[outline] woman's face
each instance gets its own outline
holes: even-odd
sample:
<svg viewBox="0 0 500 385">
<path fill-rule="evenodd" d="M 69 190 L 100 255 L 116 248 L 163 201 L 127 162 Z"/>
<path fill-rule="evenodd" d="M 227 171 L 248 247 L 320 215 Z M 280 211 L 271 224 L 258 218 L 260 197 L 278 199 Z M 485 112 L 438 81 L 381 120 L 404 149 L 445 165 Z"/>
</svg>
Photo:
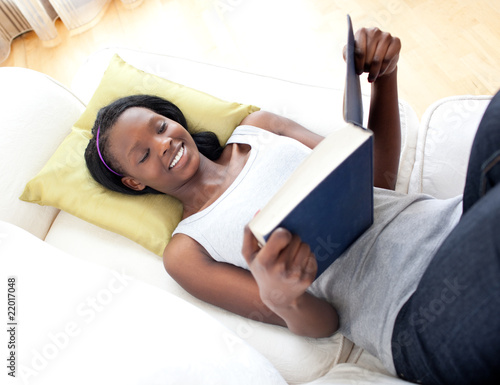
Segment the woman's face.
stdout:
<svg viewBox="0 0 500 385">
<path fill-rule="evenodd" d="M 121 167 L 124 172 L 123 183 L 132 189 L 141 190 L 148 186 L 165 193 L 173 195 L 196 174 L 200 163 L 200 155 L 193 139 L 186 129 L 176 122 L 145 108 L 135 107 L 126 110 L 118 119 L 111 129 L 108 140 L 111 154 Z"/>
</svg>

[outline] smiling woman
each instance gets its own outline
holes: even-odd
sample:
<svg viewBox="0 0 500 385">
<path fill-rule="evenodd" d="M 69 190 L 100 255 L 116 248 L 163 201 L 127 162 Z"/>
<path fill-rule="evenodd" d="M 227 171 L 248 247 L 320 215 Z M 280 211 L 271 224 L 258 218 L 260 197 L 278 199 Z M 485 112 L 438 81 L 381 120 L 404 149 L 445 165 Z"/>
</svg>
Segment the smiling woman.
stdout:
<svg viewBox="0 0 500 385">
<path fill-rule="evenodd" d="M 125 172 L 123 164 L 118 161 L 109 144 L 110 135 L 113 131 L 112 129 L 119 120 L 124 121 L 120 118 L 128 109 L 141 108 L 156 114 L 159 127 L 150 128 L 160 130 L 166 127 L 159 123 L 166 120 L 158 119 L 162 117 L 176 123 L 189 131 L 185 117 L 178 107 L 166 100 L 155 96 L 143 95 L 132 95 L 120 99 L 101 109 L 98 114 L 92 131 L 93 135 L 85 151 L 85 159 L 89 170 L 94 179 L 111 190 L 127 194 L 136 195 L 150 193 L 162 193 L 149 185 L 142 188 L 133 188 L 124 184 L 122 180 Z M 190 133 L 199 151 L 209 159 L 214 160 L 219 158 L 223 150 L 215 134 L 211 132 Z M 139 161 L 144 162 L 147 155 L 146 151 Z"/>
<path fill-rule="evenodd" d="M 134 107 L 128 109 L 119 117 L 109 135 L 109 141 L 114 144 L 109 148 L 110 156 L 123 172 L 122 183 L 133 190 L 141 191 L 148 186 L 158 191 L 174 196 L 177 189 L 196 174 L 200 161 L 199 152 L 193 139 L 186 129 L 176 121 L 145 108 L 139 107 Z M 186 151 L 187 155 L 182 156 Z"/>
</svg>

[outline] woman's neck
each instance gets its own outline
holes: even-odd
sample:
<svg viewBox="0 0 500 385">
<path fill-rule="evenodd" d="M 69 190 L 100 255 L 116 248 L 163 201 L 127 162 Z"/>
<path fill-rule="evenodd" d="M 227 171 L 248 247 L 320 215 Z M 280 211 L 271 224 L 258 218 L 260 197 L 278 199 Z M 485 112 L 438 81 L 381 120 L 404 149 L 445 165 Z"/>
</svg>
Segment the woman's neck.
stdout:
<svg viewBox="0 0 500 385">
<path fill-rule="evenodd" d="M 184 209 L 183 218 L 186 218 L 202 210 L 210 205 L 218 199 L 229 187 L 237 177 L 243 168 L 248 158 L 250 151 L 250 146 L 238 144 L 231 144 L 225 147 L 219 159 L 212 161 L 202 155 L 200 158 L 200 164 L 198 172 L 192 182 L 177 198 L 181 200 Z"/>
</svg>

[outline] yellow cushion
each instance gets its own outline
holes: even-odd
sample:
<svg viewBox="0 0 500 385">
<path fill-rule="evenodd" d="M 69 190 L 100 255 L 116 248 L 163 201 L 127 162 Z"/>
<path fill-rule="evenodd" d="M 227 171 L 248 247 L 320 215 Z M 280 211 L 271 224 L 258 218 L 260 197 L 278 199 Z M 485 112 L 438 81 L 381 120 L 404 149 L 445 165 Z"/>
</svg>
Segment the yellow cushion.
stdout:
<svg viewBox="0 0 500 385">
<path fill-rule="evenodd" d="M 205 130 L 215 132 L 223 146 L 236 126 L 249 114 L 259 109 L 254 106 L 227 102 L 207 94 L 139 70 L 122 60 L 119 56 L 114 55 L 97 89 L 84 112 L 46 165 L 27 185 L 20 199 L 42 205 L 54 206 L 91 223 L 129 238 L 155 253 L 161 255 L 182 215 L 182 208 L 180 202 L 170 196 L 160 195 L 129 196 L 107 190 L 94 181 L 87 169 L 83 155 L 91 135 L 91 129 L 100 108 L 121 97 L 133 94 L 152 94 L 168 99 L 178 106 L 185 115 L 190 130 L 197 131 Z"/>
</svg>

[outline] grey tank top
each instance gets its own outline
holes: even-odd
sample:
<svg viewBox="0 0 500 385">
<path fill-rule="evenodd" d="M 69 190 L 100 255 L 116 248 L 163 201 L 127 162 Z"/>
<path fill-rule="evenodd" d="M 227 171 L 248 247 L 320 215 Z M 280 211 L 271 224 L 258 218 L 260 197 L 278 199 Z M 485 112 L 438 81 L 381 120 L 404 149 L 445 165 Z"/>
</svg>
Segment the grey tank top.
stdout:
<svg viewBox="0 0 500 385">
<path fill-rule="evenodd" d="M 374 224 L 333 264 L 310 286 L 309 292 L 330 302 L 337 309 L 340 319 L 340 332 L 355 343 L 380 359 L 384 365 L 391 373 L 395 374 L 391 350 L 391 339 L 394 322 L 399 310 L 415 290 L 420 279 L 436 250 L 458 221 L 461 214 L 461 196 L 443 201 L 423 194 L 407 195 L 376 188 L 374 195 Z M 309 153 L 310 149 L 293 139 L 276 135 L 252 126 L 238 126 L 227 143 L 242 143 L 251 145 L 250 156 L 242 171 L 228 189 L 209 207 L 181 221 L 174 233 L 183 233 L 201 244 L 215 260 L 249 269 L 241 253 L 244 227 L 254 215 L 270 198 Z"/>
</svg>

